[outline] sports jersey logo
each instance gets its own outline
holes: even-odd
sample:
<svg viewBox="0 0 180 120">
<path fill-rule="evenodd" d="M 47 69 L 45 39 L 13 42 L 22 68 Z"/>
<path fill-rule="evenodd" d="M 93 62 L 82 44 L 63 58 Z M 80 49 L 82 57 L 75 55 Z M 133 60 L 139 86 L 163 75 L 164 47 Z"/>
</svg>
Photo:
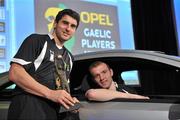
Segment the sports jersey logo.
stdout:
<svg viewBox="0 0 180 120">
<path fill-rule="evenodd" d="M 53 62 L 54 62 L 54 51 L 51 51 L 50 49 L 50 61 Z"/>
</svg>

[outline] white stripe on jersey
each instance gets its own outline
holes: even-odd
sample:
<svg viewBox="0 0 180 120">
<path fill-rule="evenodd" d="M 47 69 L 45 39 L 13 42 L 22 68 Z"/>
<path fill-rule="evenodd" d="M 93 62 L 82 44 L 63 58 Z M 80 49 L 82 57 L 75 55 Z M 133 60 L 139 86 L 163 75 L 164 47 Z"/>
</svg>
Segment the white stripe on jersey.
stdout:
<svg viewBox="0 0 180 120">
<path fill-rule="evenodd" d="M 40 54 L 34 62 L 35 70 L 36 71 L 42 62 L 45 56 L 46 51 L 47 47 L 47 41 L 46 41 Z"/>
<path fill-rule="evenodd" d="M 22 59 L 16 58 L 12 58 L 12 62 L 18 63 L 18 64 L 22 65 L 26 65 L 31 63 L 33 62 L 29 62 Z"/>
<path fill-rule="evenodd" d="M 71 56 L 68 52 L 68 55 L 70 59 L 70 67 L 71 65 L 70 72 L 72 69 L 73 64 Z"/>
</svg>

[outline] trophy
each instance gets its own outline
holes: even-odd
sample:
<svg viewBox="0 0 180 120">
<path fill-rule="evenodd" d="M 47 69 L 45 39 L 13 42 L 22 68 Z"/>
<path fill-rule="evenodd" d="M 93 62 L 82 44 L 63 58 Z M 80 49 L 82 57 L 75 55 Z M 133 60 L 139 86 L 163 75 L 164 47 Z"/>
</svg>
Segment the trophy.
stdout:
<svg viewBox="0 0 180 120">
<path fill-rule="evenodd" d="M 54 60 L 55 64 L 55 70 L 56 68 L 55 72 L 56 70 L 55 75 L 56 85 L 56 89 L 65 90 L 69 93 L 70 93 L 69 80 L 68 78 L 67 80 L 67 72 L 70 71 L 70 66 L 67 64 L 66 63 L 63 58 L 62 55 L 58 55 L 57 58 L 56 56 Z M 75 103 L 75 105 L 71 107 L 69 108 L 71 109 L 67 109 L 63 106 L 60 106 L 60 108 L 59 113 L 70 111 L 76 110 L 80 108 L 81 106 L 81 104 L 79 103 Z"/>
<path fill-rule="evenodd" d="M 69 80 L 67 78 L 66 72 L 69 71 L 70 67 L 69 69 L 69 64 L 68 66 L 61 55 L 59 55 L 55 58 L 55 62 L 56 74 L 55 72 L 56 76 L 55 74 L 56 82 L 56 89 L 66 90 L 69 94 L 70 93 L 69 82 Z"/>
</svg>

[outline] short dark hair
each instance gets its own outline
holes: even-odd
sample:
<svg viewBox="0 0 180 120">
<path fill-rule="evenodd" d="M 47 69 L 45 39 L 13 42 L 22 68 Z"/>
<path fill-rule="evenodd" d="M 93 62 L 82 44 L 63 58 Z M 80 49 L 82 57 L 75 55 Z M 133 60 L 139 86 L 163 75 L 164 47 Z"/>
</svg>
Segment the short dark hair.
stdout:
<svg viewBox="0 0 180 120">
<path fill-rule="evenodd" d="M 75 11 L 71 9 L 64 9 L 60 11 L 59 11 L 55 19 L 55 21 L 57 24 L 59 20 L 63 18 L 62 17 L 65 15 L 68 15 L 75 19 L 77 21 L 77 25 L 76 29 L 79 25 L 80 17 L 79 13 L 78 13 Z"/>
<path fill-rule="evenodd" d="M 100 61 L 96 61 L 92 63 L 91 64 L 89 67 L 89 71 L 93 68 L 98 66 L 102 64 L 105 64 L 108 68 L 109 70 L 110 68 L 110 67 L 107 63 Z"/>
</svg>

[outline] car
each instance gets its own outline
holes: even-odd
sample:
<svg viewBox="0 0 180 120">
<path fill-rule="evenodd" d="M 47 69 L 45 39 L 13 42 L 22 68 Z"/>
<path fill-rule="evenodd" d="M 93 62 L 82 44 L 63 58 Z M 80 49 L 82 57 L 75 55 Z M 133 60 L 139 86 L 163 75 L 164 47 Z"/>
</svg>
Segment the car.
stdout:
<svg viewBox="0 0 180 120">
<path fill-rule="evenodd" d="M 180 79 L 180 57 L 178 56 L 168 55 L 158 51 L 134 50 L 105 50 L 107 51 L 88 52 L 90 53 L 75 55 L 74 58 L 74 63 L 73 68 L 71 74 L 71 80 L 70 84 L 71 88 L 71 94 L 79 99 L 82 105 L 82 106 L 79 110 L 79 114 L 80 120 L 176 120 L 180 119 Z M 110 65 L 114 72 L 114 80 L 119 83 L 125 84 L 125 86 L 133 88 L 138 94 L 148 96 L 151 98 L 146 100 L 134 99 L 115 99 L 108 101 L 103 102 L 97 101 L 90 101 L 86 99 L 84 95 L 85 91 L 91 87 L 92 83 L 89 82 L 89 77 L 88 68 L 90 64 L 95 61 L 104 61 Z M 7 111 L 10 101 L 13 96 L 13 92 L 14 84 L 8 81 L 8 70 L 7 72 L 0 74 L 0 119 L 6 119 Z"/>
</svg>

